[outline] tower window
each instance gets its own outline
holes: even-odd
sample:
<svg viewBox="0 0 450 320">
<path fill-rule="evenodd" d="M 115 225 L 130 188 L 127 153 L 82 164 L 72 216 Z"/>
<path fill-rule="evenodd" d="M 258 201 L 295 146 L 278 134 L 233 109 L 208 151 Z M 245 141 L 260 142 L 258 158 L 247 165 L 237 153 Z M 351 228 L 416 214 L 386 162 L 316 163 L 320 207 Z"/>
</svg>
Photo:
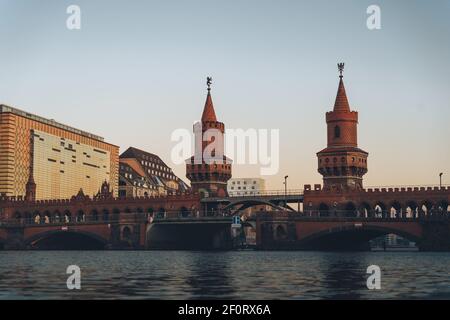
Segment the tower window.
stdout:
<svg viewBox="0 0 450 320">
<path fill-rule="evenodd" d="M 335 126 L 334 130 L 334 134 L 335 138 L 340 138 L 340 128 L 339 126 Z"/>
</svg>

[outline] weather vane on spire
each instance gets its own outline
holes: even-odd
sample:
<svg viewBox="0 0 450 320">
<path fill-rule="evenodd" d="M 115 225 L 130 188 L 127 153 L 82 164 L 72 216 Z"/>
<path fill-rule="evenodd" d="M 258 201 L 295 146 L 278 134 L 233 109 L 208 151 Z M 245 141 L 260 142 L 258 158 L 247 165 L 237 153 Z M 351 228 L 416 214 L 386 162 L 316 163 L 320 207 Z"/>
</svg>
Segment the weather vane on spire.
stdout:
<svg viewBox="0 0 450 320">
<path fill-rule="evenodd" d="M 346 64 L 342 62 L 337 64 L 339 72 L 340 72 L 340 76 L 338 77 L 342 78 L 343 76 L 342 74 L 344 70 L 344 65 Z"/>
<path fill-rule="evenodd" d="M 208 92 L 211 90 L 212 78 L 213 77 L 207 77 L 207 79 L 206 83 L 208 88 L 207 87 Z"/>
</svg>

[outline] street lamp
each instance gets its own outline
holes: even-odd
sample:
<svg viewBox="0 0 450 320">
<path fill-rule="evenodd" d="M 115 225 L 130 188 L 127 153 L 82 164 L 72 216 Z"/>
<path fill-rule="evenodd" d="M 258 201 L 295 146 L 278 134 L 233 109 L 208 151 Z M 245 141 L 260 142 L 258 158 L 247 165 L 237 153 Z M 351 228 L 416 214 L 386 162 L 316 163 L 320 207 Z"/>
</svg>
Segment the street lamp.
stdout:
<svg viewBox="0 0 450 320">
<path fill-rule="evenodd" d="M 288 176 L 287 174 L 284 178 L 285 192 L 285 199 L 287 202 L 287 180 Z"/>
<path fill-rule="evenodd" d="M 439 174 L 440 182 L 440 188 L 442 188 L 442 177 L 443 173 L 441 173 Z"/>
</svg>

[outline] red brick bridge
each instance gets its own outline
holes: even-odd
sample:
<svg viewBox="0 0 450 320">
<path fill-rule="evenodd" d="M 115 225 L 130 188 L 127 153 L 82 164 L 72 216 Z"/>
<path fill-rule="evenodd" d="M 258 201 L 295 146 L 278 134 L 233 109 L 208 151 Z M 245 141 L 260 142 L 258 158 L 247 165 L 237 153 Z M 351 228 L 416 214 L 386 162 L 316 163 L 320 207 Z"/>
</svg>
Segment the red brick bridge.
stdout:
<svg viewBox="0 0 450 320">
<path fill-rule="evenodd" d="M 181 249 L 197 248 L 231 249 L 231 219 L 228 211 L 208 210 L 214 204 L 211 199 L 204 200 L 197 194 L 182 194 L 160 197 L 124 198 L 101 197 L 92 199 L 80 194 L 68 200 L 37 201 L 0 197 L 0 247 L 23 249 L 29 248 L 96 249 L 109 248 L 114 249 L 131 248 L 135 249 L 150 248 Z M 349 191 L 322 189 L 318 185 L 313 189 L 306 185 L 304 193 L 294 201 L 303 200 L 303 211 L 276 210 L 265 213 L 260 213 L 246 221 L 245 225 L 256 230 L 257 246 L 263 249 L 360 249 L 371 239 L 384 234 L 393 233 L 414 241 L 424 250 L 450 250 L 448 207 L 450 188 L 386 188 Z M 239 203 L 248 206 L 262 203 L 251 198 L 225 199 L 231 203 Z M 280 202 L 284 197 L 277 195 L 275 201 Z M 271 201 L 266 194 L 263 201 Z M 215 204 L 223 204 L 221 198 Z M 208 217 L 212 211 L 215 217 Z"/>
<path fill-rule="evenodd" d="M 14 198 L 0 197 L 0 248 L 49 248 L 53 249 L 90 248 L 98 249 L 105 248 L 144 248 L 146 243 L 146 231 L 148 224 L 153 218 L 180 217 L 196 216 L 202 211 L 199 194 L 182 194 L 157 197 L 124 198 L 102 197 L 93 199 L 85 196 L 82 193 L 68 200 L 58 200 L 26 201 L 21 198 Z"/>
<path fill-rule="evenodd" d="M 267 249 L 324 249 L 329 250 L 360 249 L 367 248 L 369 240 L 388 234 L 396 234 L 414 242 L 423 250 L 450 250 L 450 232 L 449 219 L 450 187 L 387 187 L 360 189 L 323 188 L 319 185 L 315 185 L 313 190 L 310 185 L 305 185 L 303 196 L 303 209 L 301 213 L 275 212 L 261 213 L 250 219 L 247 223 L 256 229 L 257 247 Z"/>
<path fill-rule="evenodd" d="M 256 235 L 257 247 L 261 249 L 282 249 L 321 250 L 359 250 L 368 249 L 369 240 L 388 234 L 396 234 L 416 243 L 420 250 L 445 251 L 450 251 L 450 219 L 446 216 L 411 218 L 377 218 L 319 217 L 314 217 L 284 212 L 270 213 L 260 213 L 245 222 L 249 226 L 256 229 Z"/>
</svg>

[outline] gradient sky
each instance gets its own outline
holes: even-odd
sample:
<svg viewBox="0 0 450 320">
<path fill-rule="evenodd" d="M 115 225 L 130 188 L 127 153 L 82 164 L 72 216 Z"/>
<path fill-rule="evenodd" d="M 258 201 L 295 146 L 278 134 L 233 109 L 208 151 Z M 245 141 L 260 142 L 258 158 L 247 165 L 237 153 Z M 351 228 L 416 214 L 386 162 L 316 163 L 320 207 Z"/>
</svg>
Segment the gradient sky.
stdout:
<svg viewBox="0 0 450 320">
<path fill-rule="evenodd" d="M 306 183 L 321 183 L 315 153 L 326 146 L 325 112 L 332 109 L 338 84 L 337 62 L 346 61 L 344 79 L 351 107 L 359 112 L 359 146 L 369 154 L 365 186 L 437 184 L 439 172 L 445 172 L 443 183 L 450 183 L 450 1 L 307 1 L 168 1 L 0 0 L 0 102 L 103 136 L 109 142 L 120 146 L 122 151 L 131 145 L 160 155 L 181 178 L 185 176 L 184 165 L 174 166 L 170 160 L 172 130 L 179 128 L 191 129 L 193 122 L 200 118 L 206 94 L 205 77 L 213 76 L 213 98 L 218 118 L 229 128 L 280 128 L 281 150 L 279 175 L 266 177 L 269 189 L 281 189 L 284 174 L 289 174 L 289 188 L 301 188 Z M 80 5 L 82 13 L 82 30 L 71 31 L 66 28 L 66 8 L 72 4 Z M 380 5 L 382 29 L 371 31 L 366 28 L 366 8 L 372 4 Z M 259 166 L 234 166 L 235 177 L 258 176 Z"/>
</svg>

